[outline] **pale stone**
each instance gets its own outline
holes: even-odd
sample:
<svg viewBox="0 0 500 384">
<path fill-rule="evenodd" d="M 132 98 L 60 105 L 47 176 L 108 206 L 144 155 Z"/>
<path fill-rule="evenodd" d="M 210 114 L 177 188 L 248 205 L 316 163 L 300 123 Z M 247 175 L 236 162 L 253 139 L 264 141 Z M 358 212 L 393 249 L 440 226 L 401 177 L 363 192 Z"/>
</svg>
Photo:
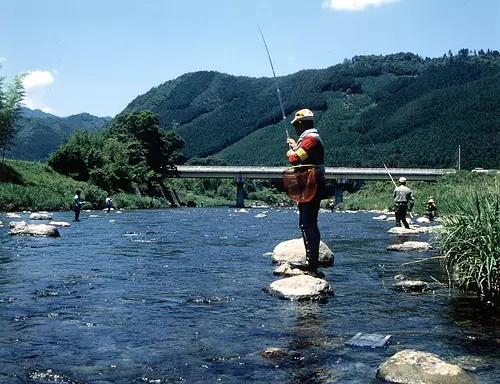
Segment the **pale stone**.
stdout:
<svg viewBox="0 0 500 384">
<path fill-rule="evenodd" d="M 60 237 L 60 233 L 55 226 L 46 224 L 28 224 L 24 221 L 19 222 L 10 222 L 10 228 L 9 235 L 18 235 L 37 236 L 56 237 Z"/>
<path fill-rule="evenodd" d="M 408 241 L 401 244 L 397 244 L 389 245 L 386 249 L 390 251 L 402 251 L 406 252 L 411 251 L 427 251 L 432 249 L 432 247 L 429 243 L 425 242 L 413 241 Z"/>
<path fill-rule="evenodd" d="M 387 382 L 407 384 L 475 384 L 475 379 L 459 366 L 442 361 L 439 356 L 431 353 L 422 352 L 409 349 L 397 353 L 381 364 L 377 372 L 376 377 Z"/>
<path fill-rule="evenodd" d="M 48 225 L 53 225 L 59 227 L 69 227 L 70 225 L 70 223 L 62 221 L 52 221 L 48 223 L 50 224 Z"/>
<path fill-rule="evenodd" d="M 275 247 L 273 251 L 272 261 L 273 263 L 296 262 L 306 262 L 306 252 L 304 243 L 302 238 L 299 239 L 294 239 L 282 242 Z M 319 256 L 319 261 L 321 265 L 325 266 L 334 265 L 334 255 L 327 245 L 320 241 Z"/>
<path fill-rule="evenodd" d="M 10 213 L 10 212 L 5 215 L 9 218 L 21 218 L 21 216 L 19 214 L 15 213 Z"/>
<path fill-rule="evenodd" d="M 324 300 L 329 295 L 333 295 L 333 290 L 325 280 L 308 275 L 299 275 L 278 280 L 272 283 L 266 290 L 267 292 L 280 298 L 297 301 L 310 300 Z"/>
<path fill-rule="evenodd" d="M 392 285 L 392 288 L 403 292 L 422 292 L 429 289 L 429 287 L 427 283 L 423 281 L 417 280 L 404 280 L 399 282 Z"/>
<path fill-rule="evenodd" d="M 386 215 L 382 215 L 374 217 L 373 216 L 373 220 L 387 220 L 388 216 Z"/>
<path fill-rule="evenodd" d="M 430 220 L 426 217 L 419 217 L 419 218 L 415 220 L 419 223 L 430 223 Z"/>
<path fill-rule="evenodd" d="M 267 217 L 267 214 L 263 213 L 260 213 L 255 216 L 257 218 L 263 218 Z"/>
</svg>

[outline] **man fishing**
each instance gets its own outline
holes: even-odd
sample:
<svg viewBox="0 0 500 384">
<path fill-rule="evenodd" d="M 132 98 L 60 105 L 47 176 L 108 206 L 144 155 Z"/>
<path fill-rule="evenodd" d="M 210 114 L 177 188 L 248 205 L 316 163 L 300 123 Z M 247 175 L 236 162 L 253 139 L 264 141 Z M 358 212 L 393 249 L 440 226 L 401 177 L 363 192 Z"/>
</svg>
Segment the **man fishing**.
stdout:
<svg viewBox="0 0 500 384">
<path fill-rule="evenodd" d="M 316 190 L 310 201 L 298 203 L 299 213 L 299 223 L 306 250 L 306 264 L 300 263 L 291 263 L 292 268 L 296 268 L 307 271 L 313 272 L 319 267 L 319 257 L 320 233 L 317 222 L 320 203 L 324 193 L 325 181 L 324 148 L 320 137 L 317 131 L 314 127 L 314 114 L 308 109 L 301 109 L 296 113 L 294 118 L 291 123 L 294 127 L 299 138 L 297 142 L 289 137 L 286 142 L 290 147 L 286 154 L 290 163 L 295 166 L 300 165 L 313 165 L 315 170 L 316 176 L 312 182 L 317 183 Z"/>
<path fill-rule="evenodd" d="M 398 181 L 399 185 L 395 188 L 393 193 L 394 201 L 395 206 L 394 207 L 396 222 L 396 227 L 401 227 L 401 221 L 406 229 L 410 229 L 409 225 L 406 219 L 407 212 L 411 213 L 414 203 L 414 198 L 411 189 L 406 186 L 406 177 L 400 177 Z"/>
</svg>

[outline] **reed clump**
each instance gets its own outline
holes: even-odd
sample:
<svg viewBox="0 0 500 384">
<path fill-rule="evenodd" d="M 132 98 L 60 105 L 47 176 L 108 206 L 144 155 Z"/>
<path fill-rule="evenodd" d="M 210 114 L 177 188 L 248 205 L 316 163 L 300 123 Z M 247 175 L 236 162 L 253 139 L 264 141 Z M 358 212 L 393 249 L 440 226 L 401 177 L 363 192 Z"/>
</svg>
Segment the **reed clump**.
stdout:
<svg viewBox="0 0 500 384">
<path fill-rule="evenodd" d="M 475 290 L 484 298 L 498 303 L 500 298 L 500 275 L 499 271 L 500 253 L 500 195 L 497 193 L 493 195 L 482 192 L 477 192 L 455 203 L 456 213 L 440 219 L 444 227 L 444 231 L 437 238 L 444 260 L 445 265 L 450 277 L 450 283 L 462 288 Z"/>
</svg>

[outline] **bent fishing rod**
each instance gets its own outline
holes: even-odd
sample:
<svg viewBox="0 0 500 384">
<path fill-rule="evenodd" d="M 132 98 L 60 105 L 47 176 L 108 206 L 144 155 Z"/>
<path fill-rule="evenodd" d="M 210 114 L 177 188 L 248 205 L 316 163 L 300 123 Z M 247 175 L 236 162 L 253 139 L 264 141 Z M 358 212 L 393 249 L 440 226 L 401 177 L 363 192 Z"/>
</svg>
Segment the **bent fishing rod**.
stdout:
<svg viewBox="0 0 500 384">
<path fill-rule="evenodd" d="M 290 137 L 287 125 L 286 116 L 278 83 L 271 57 L 269 51 L 268 47 L 265 40 L 263 33 L 259 26 L 258 27 L 259 31 L 261 35 L 267 54 L 273 74 L 276 89 L 278 96 L 279 101 L 283 119 L 287 139 L 291 138 Z"/>
</svg>

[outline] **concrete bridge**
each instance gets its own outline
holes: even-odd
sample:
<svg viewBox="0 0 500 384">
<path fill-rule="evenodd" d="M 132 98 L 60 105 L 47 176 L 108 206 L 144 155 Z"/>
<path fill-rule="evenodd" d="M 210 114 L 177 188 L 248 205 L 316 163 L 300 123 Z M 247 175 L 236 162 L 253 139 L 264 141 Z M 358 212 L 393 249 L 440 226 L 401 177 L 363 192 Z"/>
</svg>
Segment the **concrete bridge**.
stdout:
<svg viewBox="0 0 500 384">
<path fill-rule="evenodd" d="M 335 204 L 342 202 L 342 196 L 344 185 L 350 181 L 359 180 L 383 180 L 390 181 L 389 172 L 395 181 L 402 176 L 406 177 L 408 181 L 435 181 L 444 174 L 455 172 L 451 169 L 425 169 L 403 168 L 364 168 L 332 167 L 326 167 L 326 171 L 325 176 L 327 180 L 334 180 L 335 192 Z M 280 167 L 254 166 L 200 166 L 178 165 L 176 167 L 178 171 L 178 176 L 182 178 L 227 178 L 234 179 L 237 184 L 237 189 L 236 206 L 240 207 L 244 207 L 244 183 L 246 179 L 282 179 L 282 173 L 286 166 Z"/>
</svg>

